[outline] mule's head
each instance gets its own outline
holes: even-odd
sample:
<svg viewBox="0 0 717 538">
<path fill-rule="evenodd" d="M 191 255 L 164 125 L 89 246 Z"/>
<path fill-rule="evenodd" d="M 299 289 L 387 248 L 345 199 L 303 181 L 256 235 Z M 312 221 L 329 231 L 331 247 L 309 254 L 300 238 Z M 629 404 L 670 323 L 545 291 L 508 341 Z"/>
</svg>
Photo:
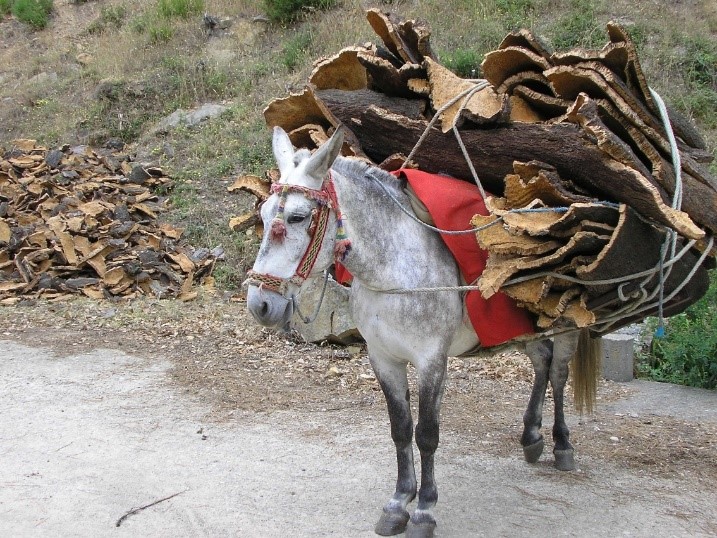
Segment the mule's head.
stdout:
<svg viewBox="0 0 717 538">
<path fill-rule="evenodd" d="M 326 269 L 333 262 L 337 223 L 334 212 L 335 198 L 328 192 L 326 179 L 343 143 L 343 135 L 340 129 L 312 155 L 306 150 L 295 151 L 287 134 L 280 127 L 275 127 L 273 135 L 273 150 L 280 172 L 280 181 L 272 186 L 272 195 L 262 204 L 261 215 L 264 226 L 264 234 L 256 260 L 249 274 L 247 300 L 249 310 L 260 324 L 270 327 L 285 327 L 293 314 L 293 298 L 305 279 Z"/>
</svg>

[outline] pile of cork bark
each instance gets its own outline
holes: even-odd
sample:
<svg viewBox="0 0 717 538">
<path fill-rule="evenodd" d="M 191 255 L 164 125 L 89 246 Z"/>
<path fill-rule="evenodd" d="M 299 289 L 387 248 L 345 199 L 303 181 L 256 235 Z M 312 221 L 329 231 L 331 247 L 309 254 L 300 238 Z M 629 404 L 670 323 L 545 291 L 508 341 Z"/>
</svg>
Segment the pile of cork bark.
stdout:
<svg viewBox="0 0 717 538">
<path fill-rule="evenodd" d="M 490 195 L 486 202 L 492 214 L 473 218 L 479 244 L 491 253 L 486 270 L 478 282 L 485 297 L 503 291 L 536 314 L 542 330 L 565 323 L 604 332 L 656 312 L 660 304 L 666 315 L 678 312 L 699 298 L 709 285 L 706 270 L 714 265 L 715 250 L 709 239 L 717 232 L 717 181 L 705 167 L 713 159 L 699 133 L 677 113 L 660 105 L 661 100 L 648 86 L 629 33 L 618 24 L 607 24 L 608 43 L 601 49 L 553 53 L 529 30 L 512 32 L 482 62 L 482 81 L 460 78 L 442 65 L 430 47 L 430 32 L 427 25 L 371 9 L 366 17 L 382 42 L 343 49 L 334 56 L 318 60 L 303 92 L 272 101 L 264 112 L 267 125 L 284 127 L 296 147 L 319 147 L 340 124 L 348 128 L 343 154 L 366 159 L 387 169 L 409 166 L 479 182 Z M 672 145 L 666 124 L 674 135 Z M 680 159 L 673 159 L 673 146 Z"/>
<path fill-rule="evenodd" d="M 181 240 L 182 230 L 157 221 L 157 214 L 165 209 L 165 202 L 157 192 L 170 187 L 170 180 L 160 168 L 145 167 L 130 161 L 128 156 L 81 146 L 50 149 L 40 146 L 33 140 L 15 140 L 0 158 L 0 304 L 13 304 L 22 298 L 41 297 L 52 300 L 79 293 L 94 298 L 132 297 L 140 294 L 191 300 L 196 294 L 192 287 L 210 274 L 219 253 L 203 249 L 193 249 Z"/>
</svg>

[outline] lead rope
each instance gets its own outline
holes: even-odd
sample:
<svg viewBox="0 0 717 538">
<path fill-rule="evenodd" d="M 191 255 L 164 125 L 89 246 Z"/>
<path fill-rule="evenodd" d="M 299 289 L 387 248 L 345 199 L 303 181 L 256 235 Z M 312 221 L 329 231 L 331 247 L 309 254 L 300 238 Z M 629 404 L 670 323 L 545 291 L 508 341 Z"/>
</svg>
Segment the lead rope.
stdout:
<svg viewBox="0 0 717 538">
<path fill-rule="evenodd" d="M 323 286 L 316 306 L 314 311 L 310 317 L 306 317 L 302 314 L 295 294 L 291 297 L 293 307 L 296 313 L 302 322 L 307 325 L 313 323 L 317 318 L 322 305 L 327 287 L 329 276 L 329 270 L 324 270 Z"/>
</svg>

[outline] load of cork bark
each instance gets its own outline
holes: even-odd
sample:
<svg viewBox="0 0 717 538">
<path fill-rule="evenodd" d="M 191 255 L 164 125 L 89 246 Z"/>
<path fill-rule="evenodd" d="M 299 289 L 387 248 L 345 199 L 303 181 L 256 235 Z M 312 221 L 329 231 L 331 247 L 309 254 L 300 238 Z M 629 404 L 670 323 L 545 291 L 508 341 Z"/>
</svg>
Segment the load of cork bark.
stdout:
<svg viewBox="0 0 717 538">
<path fill-rule="evenodd" d="M 698 299 L 708 288 L 707 269 L 714 266 L 715 250 L 711 238 L 717 231 L 717 181 L 705 168 L 712 158 L 695 128 L 670 109 L 661 111 L 661 99 L 649 89 L 627 30 L 611 22 L 607 27 L 608 43 L 601 49 L 553 53 L 528 30 L 512 32 L 482 62 L 482 81 L 462 79 L 440 64 L 429 43 L 430 32 L 425 24 L 370 9 L 366 17 L 383 43 L 347 48 L 332 57 L 318 60 L 303 92 L 274 100 L 264 111 L 267 125 L 284 127 L 297 147 L 319 147 L 339 124 L 348 128 L 344 154 L 364 158 L 387 169 L 409 166 L 479 182 L 488 194 L 489 216 L 476 215 L 473 222 L 479 244 L 490 252 L 488 264 L 478 283 L 485 298 L 501 290 L 537 315 L 538 328 L 546 330 L 557 325 L 591 326 L 598 335 L 659 312 L 671 316 Z M 265 197 L 266 185 L 249 177 L 240 179 L 235 186 Z M 234 221 L 238 227 L 254 221 L 247 215 Z"/>
<path fill-rule="evenodd" d="M 0 153 L 0 305 L 14 304 L 24 299 L 60 300 L 75 294 L 82 294 L 95 299 L 130 298 L 139 295 L 187 300 L 196 297 L 196 284 L 211 286 L 211 272 L 221 252 L 193 248 L 182 239 L 182 230 L 158 220 L 158 214 L 165 209 L 165 200 L 159 192 L 169 188 L 171 181 L 160 168 L 143 166 L 130 160 L 128 155 L 81 145 L 49 149 L 29 139 L 13 140 L 11 147 Z"/>
</svg>

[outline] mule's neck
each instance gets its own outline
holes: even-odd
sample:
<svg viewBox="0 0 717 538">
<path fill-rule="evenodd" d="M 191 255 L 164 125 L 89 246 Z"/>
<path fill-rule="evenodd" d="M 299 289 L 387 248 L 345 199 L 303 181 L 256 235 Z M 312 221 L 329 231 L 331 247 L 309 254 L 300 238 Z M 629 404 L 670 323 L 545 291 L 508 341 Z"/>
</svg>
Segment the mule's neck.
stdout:
<svg viewBox="0 0 717 538">
<path fill-rule="evenodd" d="M 338 201 L 343 215 L 346 234 L 351 243 L 351 249 L 346 258 L 344 264 L 357 281 L 367 287 L 381 290 L 435 286 L 455 285 L 455 262 L 438 234 L 424 227 L 407 216 L 379 185 L 380 180 L 394 195 L 403 207 L 411 211 L 408 198 L 399 186 L 400 182 L 379 169 L 371 168 L 367 170 L 359 163 L 346 159 L 339 158 L 334 166 L 333 175 Z M 383 179 L 371 179 L 368 173 Z"/>
</svg>

